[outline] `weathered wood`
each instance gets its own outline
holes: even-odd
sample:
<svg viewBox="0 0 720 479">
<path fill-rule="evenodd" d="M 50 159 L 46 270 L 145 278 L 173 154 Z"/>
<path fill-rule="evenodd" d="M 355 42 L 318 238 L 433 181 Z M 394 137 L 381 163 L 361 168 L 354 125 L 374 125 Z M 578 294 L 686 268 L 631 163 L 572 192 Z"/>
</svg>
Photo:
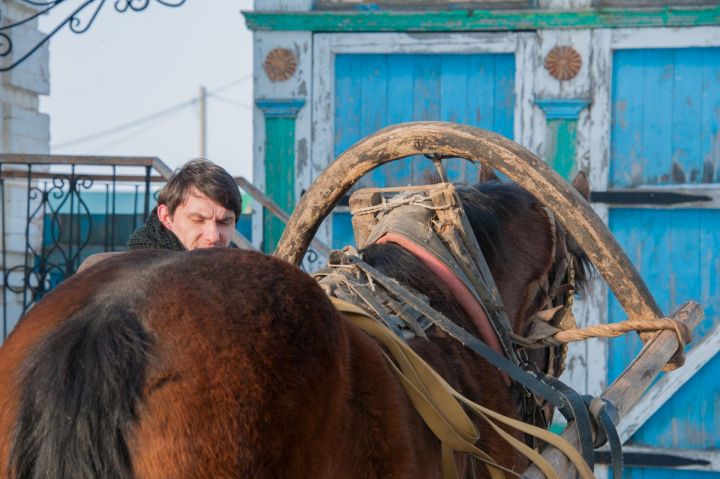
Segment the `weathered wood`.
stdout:
<svg viewBox="0 0 720 479">
<path fill-rule="evenodd" d="M 342 196 L 363 176 L 371 170 L 385 163 L 409 156 L 436 153 L 446 156 L 464 158 L 470 161 L 485 163 L 501 171 L 551 209 L 587 255 L 613 291 L 630 319 L 643 319 L 661 317 L 662 313 L 636 270 L 605 224 L 592 209 L 586 200 L 545 163 L 523 147 L 495 133 L 469 126 L 438 122 L 415 122 L 392 126 L 362 140 L 346 151 L 320 175 L 302 198 L 290 219 L 274 254 L 294 264 L 299 264 L 319 226 Z M 674 358 L 674 368 L 682 364 L 682 355 Z M 647 341 L 650 337 L 646 335 L 642 338 Z"/>
<path fill-rule="evenodd" d="M 714 327 L 712 331 L 704 335 L 703 339 L 692 347 L 688 353 L 681 374 L 668 374 L 655 383 L 629 411 L 618 430 L 621 442 L 624 443 L 685 384 L 706 364 L 720 351 L 720 323 Z"/>
<path fill-rule="evenodd" d="M 366 5 L 379 6 L 384 9 L 393 10 L 391 9 L 419 10 L 430 9 L 437 10 L 438 6 L 438 2 L 434 0 L 359 0 L 318 0 L 315 5 L 315 9 L 320 10 L 357 10 L 359 5 Z M 491 8 L 527 8 L 532 6 L 531 0 L 444 0 L 445 7 L 456 9 L 461 8 L 465 9 L 482 8 L 486 9 Z"/>
<path fill-rule="evenodd" d="M 302 12 L 243 12 L 248 29 L 255 31 L 376 32 L 381 31 L 447 32 L 480 31 L 484 30 L 501 31 L 555 29 L 658 27 L 672 27 L 716 25 L 720 22 L 720 10 L 717 6 L 709 7 L 678 7 L 672 8 L 608 8 L 559 11 L 537 10 L 455 10 L 431 12 L 376 11 L 368 12 L 359 11 L 349 12 L 322 11 Z"/>
<path fill-rule="evenodd" d="M 235 178 L 237 184 L 264 207 L 284 223 L 287 224 L 290 217 L 283 209 L 245 178 L 241 176 Z M 319 253 L 327 257 L 330 254 L 331 248 L 320 240 L 313 238 L 311 244 Z"/>
<path fill-rule="evenodd" d="M 632 407 L 637 402 L 668 360 L 678 348 L 678 341 L 676 333 L 668 330 L 661 333 L 649 342 L 645 346 L 634 361 L 628 367 L 606 390 L 601 397 L 611 402 L 617 409 L 621 421 Z M 701 306 L 694 302 L 687 302 L 670 317 L 683 323 L 691 332 L 702 319 L 704 314 Z M 573 467 L 562 453 L 554 447 L 548 447 L 543 453 L 543 457 L 548 460 L 560 477 L 573 477 Z M 572 444 L 577 446 L 579 442 L 574 428 L 568 427 L 561 435 Z M 524 477 L 533 478 L 543 478 L 544 476 L 538 468 L 533 466 L 526 471 Z"/>
</svg>

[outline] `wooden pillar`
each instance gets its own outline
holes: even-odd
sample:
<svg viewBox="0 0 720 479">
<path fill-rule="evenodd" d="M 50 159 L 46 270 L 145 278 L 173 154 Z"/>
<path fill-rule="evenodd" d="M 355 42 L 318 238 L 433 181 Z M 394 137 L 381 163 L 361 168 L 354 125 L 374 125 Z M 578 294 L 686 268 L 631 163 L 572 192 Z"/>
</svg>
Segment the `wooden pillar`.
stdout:
<svg viewBox="0 0 720 479">
<path fill-rule="evenodd" d="M 546 154 L 546 162 L 552 166 L 561 176 L 570 181 L 577 168 L 576 163 L 576 153 L 577 125 L 579 114 L 590 102 L 586 99 L 536 99 L 535 102 L 545 113 L 547 123 Z"/>
<path fill-rule="evenodd" d="M 295 201 L 295 120 L 299 111 L 305 103 L 304 99 L 293 98 L 289 99 L 256 99 L 256 105 L 264 113 L 265 121 L 265 194 L 278 204 L 286 213 L 291 213 L 294 207 Z M 265 209 L 263 215 L 263 252 L 272 253 L 284 229 L 284 224 Z"/>
</svg>

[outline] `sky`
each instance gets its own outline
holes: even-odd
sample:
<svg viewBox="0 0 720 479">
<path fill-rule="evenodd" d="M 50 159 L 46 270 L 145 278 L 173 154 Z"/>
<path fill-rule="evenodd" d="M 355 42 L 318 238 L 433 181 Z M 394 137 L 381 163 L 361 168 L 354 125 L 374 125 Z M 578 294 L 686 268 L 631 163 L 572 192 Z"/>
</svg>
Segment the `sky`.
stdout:
<svg viewBox="0 0 720 479">
<path fill-rule="evenodd" d="M 239 11 L 252 9 L 252 0 L 187 0 L 180 8 L 167 7 L 154 0 L 141 12 L 116 12 L 114 0 L 106 2 L 87 33 L 76 34 L 65 28 L 53 37 L 50 44 L 50 95 L 41 98 L 40 110 L 50 115 L 51 154 L 157 156 L 172 168 L 200 155 L 200 117 L 197 99 L 201 85 L 211 93 L 207 101 L 207 157 L 226 168 L 231 174 L 252 179 L 252 37 Z M 41 19 L 40 28 L 46 32 L 57 24 L 57 15 Z M 133 0 L 138 5 L 145 0 Z"/>
</svg>

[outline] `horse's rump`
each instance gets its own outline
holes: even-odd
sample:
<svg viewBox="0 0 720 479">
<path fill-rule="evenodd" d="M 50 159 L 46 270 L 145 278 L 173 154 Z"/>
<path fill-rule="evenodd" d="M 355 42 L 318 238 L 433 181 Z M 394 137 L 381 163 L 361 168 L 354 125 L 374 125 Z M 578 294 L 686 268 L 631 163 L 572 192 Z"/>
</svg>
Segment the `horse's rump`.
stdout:
<svg viewBox="0 0 720 479">
<path fill-rule="evenodd" d="M 330 477 L 333 450 L 349 427 L 344 409 L 348 407 L 350 352 L 343 324 L 316 282 L 295 268 L 273 258 L 254 253 L 229 250 L 210 250 L 187 253 L 141 252 L 110 259 L 65 282 L 23 320 L 2 350 L 1 365 L 24 365 L 5 381 L 19 380 L 17 388 L 1 389 L 12 393 L 5 399 L 17 406 L 0 424 L 5 441 L 18 420 L 12 467 L 19 477 L 229 477 L 275 477 L 294 469 Z M 21 351 L 11 345 L 29 329 L 44 323 L 53 324 L 34 347 Z M 57 309 L 71 296 L 86 305 L 69 311 Z"/>
</svg>

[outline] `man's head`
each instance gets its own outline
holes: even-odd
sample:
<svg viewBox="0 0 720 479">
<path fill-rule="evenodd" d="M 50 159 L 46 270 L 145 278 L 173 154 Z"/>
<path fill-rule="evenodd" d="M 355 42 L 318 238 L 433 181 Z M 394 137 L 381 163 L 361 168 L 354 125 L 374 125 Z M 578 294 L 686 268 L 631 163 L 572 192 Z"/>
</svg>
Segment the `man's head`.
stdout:
<svg viewBox="0 0 720 479">
<path fill-rule="evenodd" d="M 159 192 L 157 215 L 164 227 L 174 233 L 187 250 L 212 247 L 228 247 L 232 232 L 241 213 L 242 201 L 237 185 L 227 171 L 207 160 L 197 159 L 190 161 L 176 171 L 163 189 Z"/>
</svg>

